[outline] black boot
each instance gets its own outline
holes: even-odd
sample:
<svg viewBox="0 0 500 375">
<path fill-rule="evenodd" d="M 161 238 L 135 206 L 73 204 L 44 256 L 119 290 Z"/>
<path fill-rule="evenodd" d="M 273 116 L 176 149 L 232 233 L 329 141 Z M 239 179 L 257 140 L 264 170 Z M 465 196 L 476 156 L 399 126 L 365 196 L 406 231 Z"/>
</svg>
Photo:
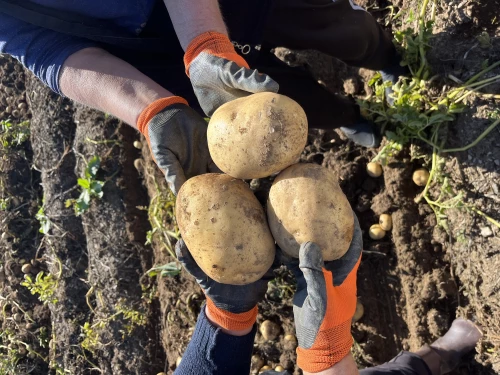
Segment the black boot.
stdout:
<svg viewBox="0 0 500 375">
<path fill-rule="evenodd" d="M 416 352 L 426 363 L 429 367 L 433 375 L 442 375 L 450 372 L 459 365 L 461 358 L 466 354 L 472 351 L 482 336 L 480 329 L 472 321 L 459 318 L 454 320 L 448 332 L 443 336 L 430 345 L 426 345 Z"/>
<path fill-rule="evenodd" d="M 347 137 L 355 143 L 364 147 L 370 147 L 368 148 L 378 147 L 380 144 L 381 138 L 379 130 L 377 126 L 373 123 L 362 118 L 359 122 L 351 125 L 344 126 L 340 128 L 344 133 Z"/>
<path fill-rule="evenodd" d="M 410 72 L 408 68 L 400 65 L 401 58 L 397 54 L 392 64 L 386 68 L 380 71 L 380 73 L 384 82 L 389 81 L 394 85 L 396 84 L 401 76 L 406 77 L 410 77 Z M 385 88 L 385 97 L 388 104 L 392 106 L 394 102 L 394 98 L 392 96 L 393 92 L 392 87 Z"/>
</svg>

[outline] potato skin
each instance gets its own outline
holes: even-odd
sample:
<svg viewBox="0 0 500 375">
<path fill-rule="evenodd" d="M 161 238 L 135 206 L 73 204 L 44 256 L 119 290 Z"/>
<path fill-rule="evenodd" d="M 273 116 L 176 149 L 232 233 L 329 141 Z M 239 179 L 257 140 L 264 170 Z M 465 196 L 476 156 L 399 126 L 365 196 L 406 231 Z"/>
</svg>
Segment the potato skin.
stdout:
<svg viewBox="0 0 500 375">
<path fill-rule="evenodd" d="M 281 172 L 277 177 L 271 187 L 267 207 L 268 219 L 270 228 L 276 242 L 285 253 L 293 257 L 298 258 L 301 243 L 311 241 L 319 245 L 322 250 L 324 261 L 330 261 L 342 257 L 347 251 L 351 243 L 354 231 L 354 219 L 352 210 L 337 181 L 336 177 L 331 171 L 316 164 L 296 164 Z"/>
<path fill-rule="evenodd" d="M 180 189 L 176 202 L 176 216 L 180 231 L 185 242 L 193 257 L 202 270 L 210 277 L 219 283 L 237 285 L 244 285 L 259 280 L 268 270 L 273 262 L 275 254 L 275 244 L 269 229 L 263 208 L 246 183 L 227 175 L 214 173 L 201 175 L 189 179 Z"/>
<path fill-rule="evenodd" d="M 252 95 L 234 100 L 223 105 L 214 113 L 209 123 L 207 134 L 209 150 L 215 164 L 225 173 L 237 178 L 246 179 L 267 177 L 286 168 L 297 161 L 306 144 L 308 127 L 306 114 L 299 104 L 287 97 L 279 94 L 266 92 Z"/>
</svg>

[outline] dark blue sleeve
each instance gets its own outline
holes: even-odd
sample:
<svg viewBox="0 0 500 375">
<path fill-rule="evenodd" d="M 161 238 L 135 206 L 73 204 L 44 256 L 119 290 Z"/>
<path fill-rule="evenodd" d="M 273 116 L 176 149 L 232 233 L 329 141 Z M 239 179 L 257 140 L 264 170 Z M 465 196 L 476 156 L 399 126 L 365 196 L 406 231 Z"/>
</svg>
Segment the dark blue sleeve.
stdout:
<svg viewBox="0 0 500 375">
<path fill-rule="evenodd" d="M 184 354 L 180 365 L 174 373 L 176 375 L 244 375 L 249 374 L 254 341 L 256 330 L 255 326 L 249 334 L 240 337 L 228 335 L 224 333 L 209 322 L 205 313 L 205 307 L 203 307 L 201 312 L 192 338 Z"/>
<path fill-rule="evenodd" d="M 64 61 L 72 54 L 84 48 L 95 46 L 94 42 L 66 35 L 32 25 L 0 13 L 0 53 L 8 54 L 17 59 L 55 92 L 61 95 L 59 87 L 59 75 Z"/>
</svg>

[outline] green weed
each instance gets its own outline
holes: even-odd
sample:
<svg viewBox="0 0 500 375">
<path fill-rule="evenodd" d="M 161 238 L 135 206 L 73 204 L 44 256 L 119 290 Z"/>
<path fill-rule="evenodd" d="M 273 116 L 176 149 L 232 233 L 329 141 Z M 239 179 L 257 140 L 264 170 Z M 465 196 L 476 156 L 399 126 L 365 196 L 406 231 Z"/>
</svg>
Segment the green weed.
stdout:
<svg viewBox="0 0 500 375">
<path fill-rule="evenodd" d="M 10 121 L 12 120 L 2 120 L 0 123 L 0 142 L 5 149 L 18 146 L 28 140 L 30 136 L 30 125 L 29 121 L 24 121 L 16 124 Z"/>
<path fill-rule="evenodd" d="M 103 195 L 103 187 L 105 182 L 97 179 L 97 173 L 100 168 L 100 158 L 97 156 L 93 156 L 87 163 L 83 178 L 79 178 L 77 181 L 78 186 L 80 187 L 81 193 L 78 199 L 70 199 L 66 201 L 66 207 L 74 206 L 76 216 L 79 216 L 89 209 L 91 200 L 95 198 L 100 199 Z"/>
<path fill-rule="evenodd" d="M 0 199 L 0 211 L 6 211 L 9 207 L 9 198 L 4 198 Z"/>
<path fill-rule="evenodd" d="M 173 247 L 172 239 L 177 240 L 180 238 L 180 233 L 175 218 L 175 196 L 168 188 L 167 190 L 160 188 L 157 181 L 155 179 L 156 195 L 151 200 L 148 210 L 148 215 L 152 228 L 147 234 L 147 238 L 146 245 L 151 244 L 154 238 L 158 241 L 171 256 L 176 260 L 176 256 Z M 172 229 L 167 228 L 168 223 L 171 225 Z"/>
<path fill-rule="evenodd" d="M 83 339 L 81 343 L 82 348 L 92 353 L 97 349 L 100 343 L 99 338 L 98 330 L 105 327 L 105 322 L 99 322 L 98 324 L 92 325 L 86 321 L 82 327 L 82 335 Z"/>
<path fill-rule="evenodd" d="M 49 233 L 52 223 L 48 217 L 46 215 L 44 211 L 44 206 L 42 205 L 39 209 L 35 217 L 39 221 L 40 225 L 39 232 L 46 235 Z"/>
<path fill-rule="evenodd" d="M 142 312 L 126 306 L 124 300 L 120 300 L 117 306 L 116 311 L 113 315 L 99 320 L 93 324 L 86 322 L 84 324 L 81 328 L 81 333 L 82 341 L 80 345 L 84 349 L 92 353 L 97 349 L 98 349 L 101 344 L 99 337 L 100 336 L 99 332 L 112 322 L 116 321 L 119 316 L 123 316 L 124 324 L 122 332 L 123 338 L 132 334 L 135 328 L 139 326 L 145 326 L 147 323 L 146 315 Z"/>
<path fill-rule="evenodd" d="M 46 275 L 41 271 L 36 276 L 35 280 L 29 275 L 24 275 L 24 281 L 20 284 L 29 289 L 32 295 L 38 294 L 39 300 L 44 303 L 50 303 L 55 304 L 59 301 L 54 296 L 57 286 L 57 279 L 50 273 Z"/>
<path fill-rule="evenodd" d="M 182 269 L 179 265 L 178 262 L 170 262 L 170 263 L 160 266 L 158 266 L 154 267 L 147 271 L 147 276 L 152 277 L 159 275 L 162 277 L 172 277 L 176 276 L 180 274 Z"/>
</svg>

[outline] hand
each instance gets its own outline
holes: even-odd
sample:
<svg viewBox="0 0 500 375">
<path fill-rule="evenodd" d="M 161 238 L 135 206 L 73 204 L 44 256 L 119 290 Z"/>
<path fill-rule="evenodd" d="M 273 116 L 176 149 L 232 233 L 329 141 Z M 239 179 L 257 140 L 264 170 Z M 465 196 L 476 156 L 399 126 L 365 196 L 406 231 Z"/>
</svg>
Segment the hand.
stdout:
<svg viewBox="0 0 500 375">
<path fill-rule="evenodd" d="M 318 372 L 331 368 L 349 354 L 352 345 L 351 326 L 351 321 L 356 309 L 356 274 L 361 259 L 362 245 L 362 233 L 355 215 L 355 228 L 352 243 L 346 254 L 338 260 L 324 263 L 321 250 L 316 244 L 309 242 L 302 244 L 300 249 L 299 260 L 284 259 L 288 267 L 294 274 L 297 280 L 297 290 L 294 297 L 293 303 L 294 316 L 298 341 L 297 358 L 297 365 L 306 372 Z"/>
<path fill-rule="evenodd" d="M 256 321 L 257 313 L 257 303 L 263 299 L 267 290 L 267 283 L 274 278 L 273 267 L 259 280 L 251 284 L 238 286 L 218 283 L 206 275 L 197 264 L 193 258 L 183 240 L 182 239 L 177 242 L 176 249 L 176 254 L 179 260 L 190 274 L 195 277 L 198 283 L 205 293 L 207 300 L 206 308 L 207 313 L 216 324 L 227 330 L 244 330 L 252 327 Z"/>
<path fill-rule="evenodd" d="M 255 93 L 262 92 L 278 92 L 279 85 L 268 76 L 251 69 L 243 58 L 237 54 L 231 42 L 226 35 L 216 32 L 205 32 L 191 41 L 185 53 L 184 61 L 186 68 L 186 72 L 190 78 L 196 95 L 201 106 L 207 116 L 211 116 L 217 108 L 229 101 Z"/>
<path fill-rule="evenodd" d="M 172 192 L 176 195 L 184 182 L 191 177 L 209 172 L 220 172 L 211 159 L 207 142 L 207 124 L 205 120 L 187 105 L 186 101 L 180 97 L 171 97 L 158 100 L 148 106 L 141 114 L 138 121 L 138 128 L 145 136 L 155 162 L 165 175 L 166 180 Z"/>
</svg>

